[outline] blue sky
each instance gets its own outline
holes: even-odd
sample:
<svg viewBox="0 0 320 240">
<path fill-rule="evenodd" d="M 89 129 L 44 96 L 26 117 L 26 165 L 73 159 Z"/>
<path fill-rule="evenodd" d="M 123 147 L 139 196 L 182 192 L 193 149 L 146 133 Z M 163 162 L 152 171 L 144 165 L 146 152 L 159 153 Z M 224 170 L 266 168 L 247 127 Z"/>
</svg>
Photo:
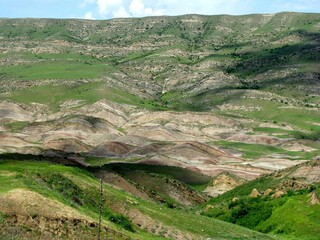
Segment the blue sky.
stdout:
<svg viewBox="0 0 320 240">
<path fill-rule="evenodd" d="M 23 18 L 27 17 L 40 18 L 75 18 L 98 19 L 107 19 L 123 17 L 137 17 L 163 15 L 179 15 L 192 13 L 209 15 L 220 14 L 228 14 L 237 15 L 255 13 L 274 13 L 283 11 L 312 12 L 320 13 L 320 0 L 181 0 L 160 0 L 156 1 L 152 0 L 0 0 L 0 17 L 13 18 Z"/>
</svg>

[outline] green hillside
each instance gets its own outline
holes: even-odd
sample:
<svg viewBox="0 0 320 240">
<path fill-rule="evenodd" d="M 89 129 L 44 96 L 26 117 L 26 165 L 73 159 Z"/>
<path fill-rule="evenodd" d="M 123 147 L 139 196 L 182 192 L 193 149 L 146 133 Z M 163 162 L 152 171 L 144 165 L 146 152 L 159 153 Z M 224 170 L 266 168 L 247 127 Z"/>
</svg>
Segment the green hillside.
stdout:
<svg viewBox="0 0 320 240">
<path fill-rule="evenodd" d="M 165 206 L 146 201 L 114 188 L 109 185 L 103 184 L 103 206 L 102 210 L 103 234 L 104 238 L 121 239 L 162 239 L 161 236 L 169 238 L 175 236 L 198 238 L 239 239 L 270 239 L 270 237 L 247 229 L 195 214 L 190 209 L 171 209 Z M 99 205 L 99 180 L 84 169 L 80 169 L 76 167 L 67 167 L 46 162 L 30 161 L 20 161 L 0 160 L 0 176 L 1 180 L 0 197 L 5 202 L 7 196 L 16 189 L 24 189 L 41 194 L 49 202 L 55 200 L 74 209 L 86 218 L 82 231 L 87 235 L 86 239 L 97 239 L 97 228 Z M 0 229 L 1 237 L 5 239 L 32 239 L 41 237 L 46 231 L 49 237 L 53 237 L 48 229 L 39 229 L 27 221 L 12 225 L 10 211 L 5 204 L 0 203 L 1 211 L 8 211 L 1 214 Z M 62 239 L 69 239 L 73 235 L 69 235 L 77 226 L 70 220 L 66 220 L 65 229 L 61 229 Z M 41 221 L 41 211 L 29 216 L 35 221 Z M 145 227 L 147 230 L 141 230 L 136 224 L 152 218 L 148 224 L 139 227 Z M 29 214 L 33 210 L 29 207 Z M 28 201 L 28 196 L 23 200 Z M 38 206 L 41 208 L 46 206 Z"/>
<path fill-rule="evenodd" d="M 319 189 L 319 179 L 311 181 L 310 176 L 318 171 L 319 161 L 313 161 L 275 173 L 244 184 L 220 196 L 209 201 L 210 204 L 206 206 L 203 215 L 214 217 L 226 221 L 238 224 L 265 233 L 274 234 L 281 239 L 317 239 L 319 230 L 319 219 L 320 207 L 318 203 L 320 194 Z M 296 177 L 295 173 L 303 169 L 308 170 Z"/>
</svg>

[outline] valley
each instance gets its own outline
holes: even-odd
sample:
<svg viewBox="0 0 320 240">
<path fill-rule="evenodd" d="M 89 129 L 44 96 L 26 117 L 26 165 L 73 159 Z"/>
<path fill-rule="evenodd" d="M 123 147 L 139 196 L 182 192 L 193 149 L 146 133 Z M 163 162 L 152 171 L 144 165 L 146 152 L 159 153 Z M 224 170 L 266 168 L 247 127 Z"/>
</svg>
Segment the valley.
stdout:
<svg viewBox="0 0 320 240">
<path fill-rule="evenodd" d="M 188 15 L 173 17 L 153 17 L 99 21 L 68 19 L 0 19 L 0 239 L 60 239 L 97 239 L 99 210 L 102 206 L 102 239 L 316 239 L 320 228 L 319 158 L 320 152 L 320 14 L 284 12 L 276 14 L 257 14 L 238 16 L 220 15 L 214 16 Z M 98 190 L 103 188 L 103 200 Z"/>
</svg>

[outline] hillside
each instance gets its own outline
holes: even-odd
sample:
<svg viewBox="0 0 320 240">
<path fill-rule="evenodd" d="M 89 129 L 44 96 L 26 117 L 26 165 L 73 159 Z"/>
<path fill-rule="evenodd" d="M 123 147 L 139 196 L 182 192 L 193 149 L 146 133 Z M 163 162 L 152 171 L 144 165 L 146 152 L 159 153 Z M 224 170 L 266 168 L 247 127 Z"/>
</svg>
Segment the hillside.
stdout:
<svg viewBox="0 0 320 240">
<path fill-rule="evenodd" d="M 241 156 L 252 165 L 243 169 L 249 174 L 238 176 L 250 179 L 274 169 L 274 161 L 278 162 L 277 168 L 290 167 L 294 159 L 303 160 L 319 155 L 319 145 L 315 140 L 319 138 L 319 35 L 319 14 L 280 13 L 275 15 L 221 16 L 203 16 L 191 15 L 176 17 L 160 17 L 137 19 L 119 19 L 103 21 L 37 19 L 2 19 L 0 23 L 1 49 L 1 128 L 3 141 L 1 152 L 15 152 L 37 154 L 53 150 L 75 153 L 89 153 L 95 156 L 115 156 L 103 146 L 117 142 L 148 149 L 141 154 L 125 155 L 132 161 L 167 162 L 171 165 L 198 168 L 203 173 L 216 175 L 224 171 L 235 172 L 234 168 L 244 168 L 237 163 L 247 162 L 237 156 Z M 176 144 L 182 142 L 194 141 L 228 149 L 227 153 L 204 153 L 192 147 L 188 156 L 199 156 L 199 161 L 217 165 L 216 169 L 192 163 L 178 152 L 191 146 Z M 154 141 L 171 142 L 178 145 L 160 156 L 147 146 Z"/>
<path fill-rule="evenodd" d="M 264 176 L 260 178 L 237 187 L 230 191 L 210 201 L 203 211 L 203 215 L 214 217 L 266 233 L 272 233 L 284 239 L 318 239 L 319 226 L 320 200 L 320 194 L 319 190 L 320 178 L 319 172 L 320 160 L 314 160 L 293 167 Z"/>
<path fill-rule="evenodd" d="M 99 21 L 68 19 L 0 19 L 0 177 L 7 185 L 3 185 L 0 194 L 0 238 L 18 233 L 16 237 L 31 239 L 40 236 L 53 237 L 48 228 L 60 229 L 64 222 L 67 226 L 61 237 L 97 236 L 97 198 L 100 177 L 107 196 L 112 196 L 117 204 L 106 199 L 103 219 L 107 238 L 132 239 L 170 238 L 177 239 L 201 239 L 208 237 L 223 239 L 268 238 L 268 236 L 209 218 L 214 217 L 280 237 L 311 237 L 303 230 L 295 236 L 292 229 L 282 228 L 270 218 L 260 225 L 246 220 L 230 219 L 230 208 L 218 213 L 211 209 L 207 212 L 198 206 L 221 204 L 220 199 L 238 197 L 240 189 L 247 188 L 243 197 L 247 198 L 253 189 L 248 187 L 266 179 L 278 179 L 273 173 L 301 166 L 320 157 L 320 14 L 284 12 L 275 14 L 232 16 L 226 15 L 211 16 L 191 15 L 172 17 L 153 17 Z M 32 201 L 42 203 L 49 200 L 49 208 L 65 208 L 66 214 L 33 207 Z M 308 201 L 306 192 L 285 198 L 291 200 Z M 12 212 L 7 209 L 20 205 L 23 197 L 28 199 L 23 208 Z M 312 215 L 318 211 L 316 207 L 307 205 L 305 211 Z M 310 233 L 318 231 L 317 219 L 307 218 L 315 227 Z M 283 200 L 270 200 L 267 212 L 278 203 Z M 69 196 L 63 191 L 65 187 L 77 192 Z M 169 218 L 173 214 L 179 221 L 175 223 Z M 87 192 L 88 184 L 93 186 L 92 192 Z M 13 225 L 17 220 L 20 224 L 17 230 Z M 318 184 L 313 184 L 312 191 L 318 189 Z M 280 186 L 270 186 L 274 192 Z M 128 202 L 138 203 L 128 208 Z M 191 224 L 185 219 L 195 219 Z M 256 187 L 258 192 L 267 190 Z M 47 168 L 58 174 L 47 172 Z"/>
<path fill-rule="evenodd" d="M 2 160 L 0 167 L 0 178 L 1 182 L 0 193 L 0 239 L 7 239 L 63 239 L 97 239 L 98 235 L 99 185 L 99 181 L 94 176 L 79 168 L 56 165 L 47 162 Z M 267 236 L 250 230 L 220 221 L 193 214 L 189 209 L 174 209 L 145 200 L 114 188 L 108 185 L 103 184 L 102 217 L 102 239 L 204 239 L 208 238 L 223 239 L 250 239 L 254 238 L 265 239 L 272 239 Z"/>
</svg>

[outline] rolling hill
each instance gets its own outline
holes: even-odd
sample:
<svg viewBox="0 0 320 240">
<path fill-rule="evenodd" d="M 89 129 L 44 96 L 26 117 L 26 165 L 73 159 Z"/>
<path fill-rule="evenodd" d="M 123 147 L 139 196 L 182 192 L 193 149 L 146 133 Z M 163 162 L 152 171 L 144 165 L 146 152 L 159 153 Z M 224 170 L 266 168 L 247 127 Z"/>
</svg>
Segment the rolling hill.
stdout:
<svg viewBox="0 0 320 240">
<path fill-rule="evenodd" d="M 312 239 L 319 230 L 318 208 L 319 186 L 317 171 L 312 172 L 313 180 L 308 179 L 309 170 L 316 168 L 320 152 L 320 14 L 284 12 L 275 14 L 233 16 L 225 15 L 212 16 L 190 15 L 171 17 L 166 16 L 98 21 L 70 19 L 0 19 L 0 182 L 0 238 L 25 239 L 43 238 L 52 240 L 56 234 L 62 239 L 97 239 L 99 205 L 102 209 L 103 236 L 107 239 L 262 239 L 283 238 Z M 102 179 L 103 199 L 100 204 L 99 179 Z M 295 216 L 289 209 L 300 209 Z M 302 187 L 290 189 L 290 183 Z M 311 228 L 301 224 L 302 220 Z"/>
</svg>

